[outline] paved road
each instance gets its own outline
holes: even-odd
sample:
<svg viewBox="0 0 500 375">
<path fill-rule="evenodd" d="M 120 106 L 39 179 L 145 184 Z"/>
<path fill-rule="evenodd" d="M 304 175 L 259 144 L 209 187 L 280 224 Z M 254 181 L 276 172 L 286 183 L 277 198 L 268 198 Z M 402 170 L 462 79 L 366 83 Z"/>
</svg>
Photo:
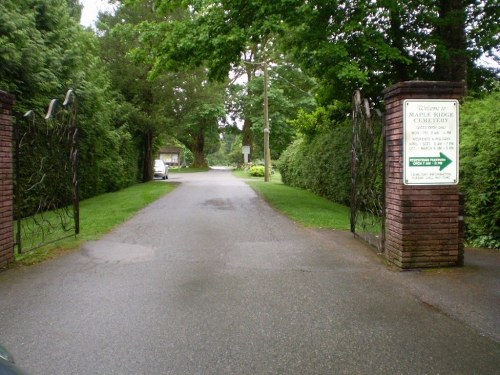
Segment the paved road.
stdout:
<svg viewBox="0 0 500 375">
<path fill-rule="evenodd" d="M 183 181 L 175 191 L 151 205 L 100 241 L 86 244 L 80 251 L 37 266 L 0 273 L 0 341 L 12 351 L 21 367 L 33 374 L 429 374 L 499 374 L 500 345 L 497 339 L 417 299 L 405 282 L 397 282 L 403 276 L 384 267 L 373 252 L 343 232 L 336 233 L 304 229 L 273 211 L 246 185 L 226 172 L 214 172 L 171 176 L 171 181 Z"/>
</svg>

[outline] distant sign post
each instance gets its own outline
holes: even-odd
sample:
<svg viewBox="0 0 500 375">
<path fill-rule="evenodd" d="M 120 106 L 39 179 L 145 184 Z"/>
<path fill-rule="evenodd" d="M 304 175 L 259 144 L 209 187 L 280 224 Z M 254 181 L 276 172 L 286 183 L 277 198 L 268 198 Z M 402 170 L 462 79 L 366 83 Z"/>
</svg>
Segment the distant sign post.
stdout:
<svg viewBox="0 0 500 375">
<path fill-rule="evenodd" d="M 457 100 L 426 100 L 408 99 L 403 102 L 404 149 L 403 150 L 404 160 L 403 177 L 405 185 L 454 185 L 458 183 L 459 145 L 458 137 L 459 131 L 459 104 Z"/>
<path fill-rule="evenodd" d="M 242 152 L 244 156 L 244 163 L 246 164 L 248 163 L 248 159 L 250 152 L 250 146 L 242 146 Z"/>
</svg>

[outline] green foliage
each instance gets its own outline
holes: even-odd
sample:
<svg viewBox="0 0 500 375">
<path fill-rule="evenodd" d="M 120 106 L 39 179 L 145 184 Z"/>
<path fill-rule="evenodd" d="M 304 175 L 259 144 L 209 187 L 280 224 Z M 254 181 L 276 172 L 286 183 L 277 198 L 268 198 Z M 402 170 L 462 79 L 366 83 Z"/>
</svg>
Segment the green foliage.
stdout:
<svg viewBox="0 0 500 375">
<path fill-rule="evenodd" d="M 309 111 L 314 109 L 316 103 L 312 91 L 315 86 L 314 81 L 301 72 L 297 67 L 284 61 L 280 61 L 275 67 L 269 69 L 269 87 L 268 92 L 270 135 L 271 159 L 278 159 L 282 153 L 295 137 L 296 130 L 290 123 L 300 110 Z M 263 77 L 255 77 L 247 86 L 247 90 L 244 94 L 243 99 L 245 111 L 242 115 L 251 120 L 254 144 L 252 158 L 263 158 L 264 121 L 263 110 L 264 95 L 263 97 L 264 81 Z"/>
<path fill-rule="evenodd" d="M 500 90 L 497 90 L 484 98 L 467 101 L 461 108 L 460 129 L 460 174 L 461 188 L 465 194 L 466 220 L 466 230 L 467 240 L 471 245 L 485 247 L 500 248 L 500 126 Z"/>
<path fill-rule="evenodd" d="M 354 90 L 360 88 L 374 100 L 380 100 L 383 89 L 394 82 L 416 79 L 439 80 L 467 80 L 464 62 L 468 62 L 469 88 L 475 90 L 481 82 L 471 78 L 470 73 L 477 74 L 476 59 L 484 52 L 491 52 L 498 48 L 498 23 L 492 19 L 498 18 L 498 5 L 492 0 L 477 2 L 468 1 L 458 2 L 427 0 L 391 0 L 375 1 L 365 0 L 357 1 L 337 0 L 333 1 L 313 0 L 301 4 L 284 19 L 288 28 L 283 43 L 299 62 L 302 68 L 317 79 L 321 87 L 319 94 L 320 103 L 327 104 L 334 99 L 348 101 Z M 441 68 L 451 62 L 452 68 L 461 73 L 453 79 Z M 289 3 L 283 6 L 292 7 Z"/>
<path fill-rule="evenodd" d="M 255 177 L 264 177 L 265 173 L 265 167 L 261 165 L 250 166 L 249 172 L 250 176 Z"/>
<path fill-rule="evenodd" d="M 143 36 L 137 27 L 140 23 L 157 19 L 150 2 L 145 1 L 138 1 L 133 5 L 126 7 L 120 6 L 114 14 L 101 15 L 98 23 L 99 35 L 99 53 L 109 74 L 112 89 L 118 92 L 122 101 L 126 103 L 127 109 L 126 115 L 121 117 L 126 123 L 129 130 L 135 139 L 140 151 L 138 155 L 140 161 L 133 164 L 141 164 L 141 179 L 145 181 L 153 178 L 152 164 L 154 149 L 157 137 L 163 134 L 174 134 L 174 121 L 170 120 L 172 116 L 172 104 L 174 100 L 175 77 L 167 74 L 159 75 L 153 78 L 149 76 L 150 66 L 147 62 L 138 60 L 132 61 L 128 53 L 132 49 L 141 46 Z"/>
<path fill-rule="evenodd" d="M 29 109 L 45 107 L 48 101 L 64 92 L 74 84 L 75 72 L 79 67 L 77 39 L 75 35 L 79 34 L 80 28 L 77 20 L 72 17 L 66 0 L 3 0 L 0 4 L 0 89 L 7 91 L 16 96 L 17 107 L 19 111 L 23 112 Z"/>
<path fill-rule="evenodd" d="M 120 6 L 114 16 L 107 16 L 99 26 L 105 33 L 104 51 L 112 50 L 107 54 L 115 83 L 127 99 L 136 106 L 144 115 L 136 130 L 146 131 L 155 138 L 163 134 L 168 134 L 176 138 L 191 151 L 193 158 L 193 165 L 201 167 L 207 166 L 206 154 L 216 153 L 220 146 L 218 123 L 224 117 L 224 89 L 223 85 L 208 81 L 206 68 L 197 64 L 190 65 L 188 69 L 183 69 L 187 64 L 176 64 L 172 66 L 155 56 L 156 48 L 167 48 L 171 38 L 178 32 L 186 39 L 188 34 L 197 40 L 186 42 L 189 47 L 194 49 L 192 59 L 197 55 L 196 49 L 201 49 L 195 41 L 200 41 L 202 36 L 193 35 L 190 27 L 183 29 L 184 23 L 191 17 L 191 13 L 182 7 L 181 3 L 155 3 L 145 0 L 128 1 L 126 6 Z M 186 44 L 177 45 L 174 54 L 182 54 Z"/>
<path fill-rule="evenodd" d="M 174 90 L 174 96 L 172 118 L 176 123 L 176 133 L 177 139 L 190 149 L 194 157 L 193 166 L 198 167 L 207 167 L 206 155 L 212 153 L 217 152 L 220 146 L 219 127 L 219 122 L 224 116 L 224 85 L 214 82 L 209 82 L 204 68 L 199 68 L 189 72 L 178 72 L 179 79 Z"/>
<path fill-rule="evenodd" d="M 296 129 L 298 133 L 302 136 L 309 142 L 318 134 L 326 132 L 332 128 L 333 124 L 339 121 L 341 122 L 345 120 L 350 111 L 350 106 L 343 102 L 338 101 L 334 101 L 334 104 L 325 107 L 321 106 L 316 108 L 313 112 L 307 112 L 303 110 L 300 110 L 296 118 L 290 121 L 291 125 Z"/>
<path fill-rule="evenodd" d="M 310 141 L 300 139 L 294 142 L 282 155 L 278 163 L 278 168 L 282 176 L 283 182 L 289 185 L 306 189 L 340 204 L 349 204 L 350 192 L 351 125 L 350 121 L 344 121 L 339 123 L 332 123 L 329 130 L 318 134 Z"/>
<path fill-rule="evenodd" d="M 354 90 L 361 88 L 375 100 L 380 99 L 383 89 L 392 83 L 414 79 L 450 80 L 448 69 L 456 70 L 458 75 L 455 80 L 466 80 L 465 72 L 475 72 L 475 61 L 482 53 L 495 51 L 498 46 L 498 6 L 496 0 L 454 2 L 430 0 L 361 0 L 357 1 L 343 0 L 276 0 L 272 1 L 254 0 L 202 0 L 177 2 L 159 0 L 154 3 L 158 11 L 171 18 L 172 22 L 150 23 L 145 44 L 151 45 L 150 61 L 155 71 L 176 70 L 183 66 L 196 66 L 206 64 L 212 78 L 225 79 L 229 71 L 241 63 L 241 55 L 256 46 L 263 46 L 273 39 L 273 51 L 294 57 L 304 71 L 316 78 L 320 85 L 319 96 L 321 104 L 328 104 L 335 99 L 349 102 Z M 182 17 L 172 17 L 176 5 L 184 12 Z M 469 78 L 469 86 L 476 84 L 481 82 Z M 466 61 L 470 65 L 466 71 Z"/>
<path fill-rule="evenodd" d="M 307 144 L 305 143 L 303 139 L 299 138 L 290 145 L 282 154 L 277 164 L 278 169 L 282 177 L 283 184 L 284 183 L 291 186 L 303 186 L 301 181 L 304 181 L 304 173 L 303 166 L 301 161 L 306 149 Z"/>
<path fill-rule="evenodd" d="M 137 144 L 130 129 L 130 109 L 126 107 L 122 97 L 113 89 L 109 73 L 99 54 L 97 36 L 92 32 L 84 29 L 78 23 L 80 8 L 76 1 L 58 0 L 5 0 L 0 3 L 0 88 L 17 96 L 14 111 L 22 114 L 31 108 L 39 115 L 44 115 L 51 99 L 55 98 L 62 101 L 67 90 L 72 88 L 77 95 L 80 151 L 79 155 L 80 175 L 80 190 L 83 198 L 129 186 L 137 181 L 138 157 Z"/>
<path fill-rule="evenodd" d="M 327 119 L 328 115 L 325 107 L 317 107 L 315 111 L 311 113 L 307 113 L 306 111 L 300 110 L 296 118 L 296 119 L 290 121 L 291 124 L 296 128 L 300 135 L 301 135 L 310 141 L 319 133 L 324 132 L 328 130 L 328 123 Z"/>
<path fill-rule="evenodd" d="M 80 72 L 80 84 L 77 92 L 79 107 L 79 123 L 81 190 L 82 199 L 108 192 L 118 190 L 140 181 L 141 171 L 139 162 L 140 158 L 140 145 L 134 136 L 133 125 L 137 110 L 124 101 L 123 97 L 113 89 L 110 75 L 99 56 L 98 44 L 93 33 L 84 32 L 80 40 L 82 70 Z"/>
<path fill-rule="evenodd" d="M 220 148 L 214 153 L 207 155 L 207 159 L 210 165 L 212 166 L 216 165 L 221 166 L 237 165 L 243 162 L 241 139 L 241 135 L 237 135 L 233 133 L 229 132 L 224 132 L 221 142 Z"/>
</svg>

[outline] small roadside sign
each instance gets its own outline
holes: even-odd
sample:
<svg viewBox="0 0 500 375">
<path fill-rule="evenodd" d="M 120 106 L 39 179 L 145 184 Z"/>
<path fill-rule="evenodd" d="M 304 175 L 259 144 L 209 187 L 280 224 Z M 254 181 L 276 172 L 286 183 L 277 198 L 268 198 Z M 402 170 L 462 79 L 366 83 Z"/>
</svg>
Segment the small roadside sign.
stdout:
<svg viewBox="0 0 500 375">
<path fill-rule="evenodd" d="M 248 162 L 248 157 L 250 153 L 250 146 L 242 146 L 242 152 L 244 156 L 244 163 L 247 164 Z"/>
<path fill-rule="evenodd" d="M 404 140 L 403 157 L 404 161 L 403 176 L 405 185 L 454 185 L 458 183 L 459 174 L 458 170 L 459 160 L 459 104 L 457 100 L 433 100 L 409 99 L 403 101 L 403 116 Z"/>
</svg>

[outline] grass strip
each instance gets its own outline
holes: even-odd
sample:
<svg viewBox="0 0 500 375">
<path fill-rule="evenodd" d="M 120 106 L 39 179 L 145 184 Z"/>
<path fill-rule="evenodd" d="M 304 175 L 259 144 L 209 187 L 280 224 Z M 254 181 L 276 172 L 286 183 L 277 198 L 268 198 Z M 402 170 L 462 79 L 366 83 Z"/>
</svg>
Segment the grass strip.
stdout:
<svg viewBox="0 0 500 375">
<path fill-rule="evenodd" d="M 210 170 L 210 168 L 206 167 L 196 167 L 198 168 L 192 167 L 184 168 L 170 167 L 169 169 L 169 173 L 189 173 L 206 172 Z"/>
<path fill-rule="evenodd" d="M 16 261 L 14 265 L 28 265 L 40 262 L 54 257 L 63 252 L 77 248 L 83 243 L 90 240 L 96 240 L 130 218 L 141 209 L 173 190 L 177 185 L 160 181 L 151 181 L 151 182 L 135 185 L 117 192 L 109 193 L 98 196 L 85 200 L 80 203 L 80 233 L 77 237 L 72 236 L 28 253 L 20 254 L 16 254 Z"/>
<path fill-rule="evenodd" d="M 264 182 L 262 178 L 251 177 L 243 171 L 239 171 L 234 174 L 241 178 L 248 179 L 247 183 L 262 196 L 273 207 L 295 221 L 300 223 L 305 226 L 310 227 L 346 230 L 350 229 L 349 212 L 349 208 L 345 206 L 332 202 L 315 194 L 303 189 L 288 186 L 282 183 L 278 173 L 272 176 L 270 182 Z"/>
</svg>

